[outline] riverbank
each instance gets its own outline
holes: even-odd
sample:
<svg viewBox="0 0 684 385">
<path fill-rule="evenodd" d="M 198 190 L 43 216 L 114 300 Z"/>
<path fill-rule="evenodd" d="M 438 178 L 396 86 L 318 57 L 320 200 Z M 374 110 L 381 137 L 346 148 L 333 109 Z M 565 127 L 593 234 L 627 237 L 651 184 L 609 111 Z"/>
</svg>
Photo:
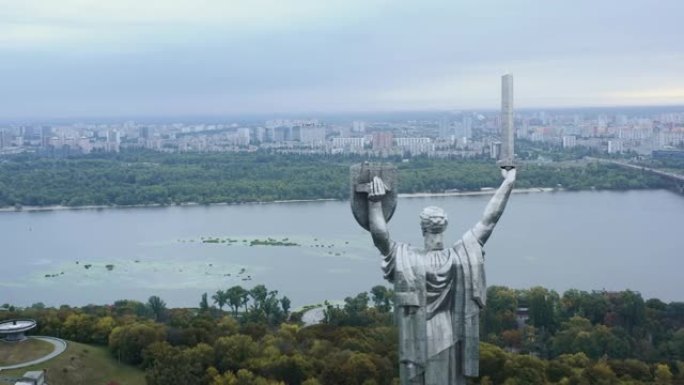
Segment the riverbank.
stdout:
<svg viewBox="0 0 684 385">
<path fill-rule="evenodd" d="M 93 210 L 116 209 L 145 208 L 181 207 L 214 206 L 228 206 L 254 204 L 298 203 L 307 202 L 332 201 L 337 201 L 337 199 L 324 199 L 296 200 L 283 200 L 256 202 L 220 203 L 210 203 L 206 204 L 194 202 L 187 202 L 175 204 L 147 204 L 125 205 L 96 205 L 74 206 L 55 205 L 47 206 L 36 206 L 6 207 L 0 208 L 0 213 L 5 212 L 23 212 L 53 211 L 76 210 Z"/>
<path fill-rule="evenodd" d="M 338 199 L 330 198 L 322 198 L 318 199 L 279 200 L 271 201 L 244 202 L 234 203 L 212 203 L 206 204 L 194 202 L 188 202 L 176 204 L 147 204 L 125 205 L 96 205 L 74 206 L 55 205 L 47 206 L 36 206 L 4 207 L 0 208 L 0 213 L 7 212 L 34 212 L 53 211 L 76 210 L 93 210 L 116 209 L 145 208 L 179 207 L 214 206 L 252 205 L 271 204 L 306 203 L 313 202 L 339 201 Z M 401 198 L 447 197 L 452 196 L 470 196 L 491 195 L 497 190 L 494 188 L 477 191 L 463 191 L 436 193 L 413 193 L 397 194 Z M 527 188 L 515 189 L 511 192 L 517 194 L 524 193 L 536 193 L 543 192 L 564 191 L 563 189 L 555 188 Z"/>
<path fill-rule="evenodd" d="M 465 196 L 471 196 L 492 195 L 497 190 L 493 188 L 479 191 L 461 191 L 455 192 L 433 193 L 415 193 L 397 194 L 401 198 L 412 198 L 435 197 Z M 565 189 L 559 188 L 540 188 L 529 188 L 513 189 L 512 193 L 517 194 L 538 193 L 542 192 L 565 191 Z"/>
</svg>

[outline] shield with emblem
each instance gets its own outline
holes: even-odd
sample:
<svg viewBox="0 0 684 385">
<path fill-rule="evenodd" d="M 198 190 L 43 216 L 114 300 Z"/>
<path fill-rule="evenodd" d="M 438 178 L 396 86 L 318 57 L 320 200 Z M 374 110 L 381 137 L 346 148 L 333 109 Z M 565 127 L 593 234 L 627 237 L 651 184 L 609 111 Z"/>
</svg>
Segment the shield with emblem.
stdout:
<svg viewBox="0 0 684 385">
<path fill-rule="evenodd" d="M 390 220 L 396 208 L 397 200 L 397 170 L 394 165 L 387 163 L 374 163 L 364 162 L 364 163 L 353 165 L 350 169 L 351 194 L 350 199 L 352 212 L 356 220 L 364 229 L 369 230 L 368 205 L 368 194 L 370 190 L 370 183 L 375 176 L 380 177 L 387 187 L 386 192 L 381 201 L 384 216 L 386 221 Z"/>
</svg>

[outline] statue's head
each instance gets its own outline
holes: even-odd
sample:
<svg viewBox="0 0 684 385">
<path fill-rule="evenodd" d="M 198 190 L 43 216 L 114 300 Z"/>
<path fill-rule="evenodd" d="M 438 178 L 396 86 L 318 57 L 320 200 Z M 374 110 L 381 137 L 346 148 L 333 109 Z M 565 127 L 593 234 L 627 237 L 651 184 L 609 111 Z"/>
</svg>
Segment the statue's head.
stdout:
<svg viewBox="0 0 684 385">
<path fill-rule="evenodd" d="M 446 230 L 448 222 L 447 216 L 443 209 L 435 206 L 431 206 L 424 208 L 420 215 L 422 233 L 425 239 L 425 246 L 426 250 L 439 250 L 443 249 L 442 233 Z"/>
<path fill-rule="evenodd" d="M 443 209 L 435 206 L 431 206 L 424 208 L 420 215 L 421 224 L 421 228 L 424 234 L 429 233 L 436 234 L 443 233 L 446 229 L 448 222 L 447 216 Z"/>
</svg>

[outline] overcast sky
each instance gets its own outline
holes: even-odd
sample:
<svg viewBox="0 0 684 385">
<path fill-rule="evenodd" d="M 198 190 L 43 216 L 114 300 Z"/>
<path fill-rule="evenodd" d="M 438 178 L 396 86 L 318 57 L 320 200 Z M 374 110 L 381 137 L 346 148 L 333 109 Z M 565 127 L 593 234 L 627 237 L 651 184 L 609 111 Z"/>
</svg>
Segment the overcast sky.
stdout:
<svg viewBox="0 0 684 385">
<path fill-rule="evenodd" d="M 525 0 L 478 1 L 289 0 L 0 0 L 0 118 L 16 118 L 216 115 L 250 113 L 296 113 L 491 108 L 499 108 L 500 76 L 508 71 L 515 75 L 516 107 L 561 107 L 582 106 L 684 104 L 684 0 Z"/>
</svg>

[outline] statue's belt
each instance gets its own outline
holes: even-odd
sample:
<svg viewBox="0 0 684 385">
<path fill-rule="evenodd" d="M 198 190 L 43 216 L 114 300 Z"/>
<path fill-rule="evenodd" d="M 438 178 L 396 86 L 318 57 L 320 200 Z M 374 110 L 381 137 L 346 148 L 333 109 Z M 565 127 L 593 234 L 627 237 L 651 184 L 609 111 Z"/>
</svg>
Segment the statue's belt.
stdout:
<svg viewBox="0 0 684 385">
<path fill-rule="evenodd" d="M 419 296 L 417 292 L 396 292 L 395 295 L 395 301 L 396 305 L 401 306 L 413 306 L 417 307 L 421 306 Z"/>
</svg>

